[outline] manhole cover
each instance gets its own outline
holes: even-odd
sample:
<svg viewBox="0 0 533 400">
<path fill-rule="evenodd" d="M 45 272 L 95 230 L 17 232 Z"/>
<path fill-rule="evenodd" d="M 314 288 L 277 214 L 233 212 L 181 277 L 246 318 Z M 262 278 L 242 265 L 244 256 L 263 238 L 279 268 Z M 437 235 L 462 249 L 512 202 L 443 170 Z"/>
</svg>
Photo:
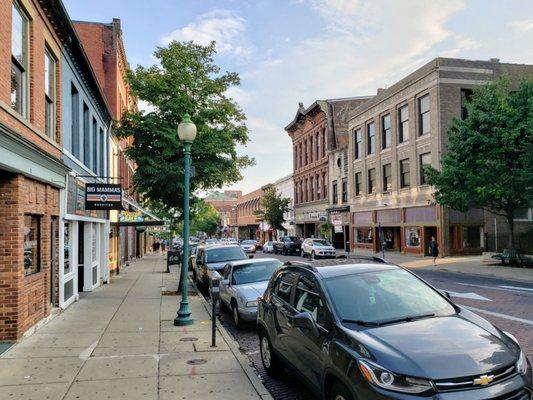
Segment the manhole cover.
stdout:
<svg viewBox="0 0 533 400">
<path fill-rule="evenodd" d="M 204 364 L 208 361 L 205 359 L 192 359 L 187 361 L 187 364 L 192 365 L 199 365 Z"/>
<path fill-rule="evenodd" d="M 185 342 L 191 342 L 196 341 L 199 339 L 195 337 L 183 337 L 185 338 L 181 338 L 180 341 Z"/>
</svg>

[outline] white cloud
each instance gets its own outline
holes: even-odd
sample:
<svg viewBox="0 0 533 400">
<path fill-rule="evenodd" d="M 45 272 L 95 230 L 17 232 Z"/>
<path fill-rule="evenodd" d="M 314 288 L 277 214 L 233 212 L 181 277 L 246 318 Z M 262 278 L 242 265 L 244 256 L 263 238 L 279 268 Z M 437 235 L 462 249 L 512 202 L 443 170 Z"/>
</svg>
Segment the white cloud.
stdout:
<svg viewBox="0 0 533 400">
<path fill-rule="evenodd" d="M 525 33 L 533 30 L 533 19 L 526 19 L 524 20 L 517 20 L 512 22 L 511 25 L 516 31 L 523 33 Z"/>
<path fill-rule="evenodd" d="M 221 54 L 229 54 L 239 56 L 246 56 L 249 52 L 248 47 L 243 44 L 242 37 L 246 29 L 245 22 L 243 18 L 228 10 L 215 10 L 199 15 L 195 21 L 184 27 L 175 30 L 161 39 L 163 43 L 167 45 L 172 41 L 191 41 L 203 45 L 207 45 L 212 41 L 216 41 L 217 51 Z"/>
</svg>

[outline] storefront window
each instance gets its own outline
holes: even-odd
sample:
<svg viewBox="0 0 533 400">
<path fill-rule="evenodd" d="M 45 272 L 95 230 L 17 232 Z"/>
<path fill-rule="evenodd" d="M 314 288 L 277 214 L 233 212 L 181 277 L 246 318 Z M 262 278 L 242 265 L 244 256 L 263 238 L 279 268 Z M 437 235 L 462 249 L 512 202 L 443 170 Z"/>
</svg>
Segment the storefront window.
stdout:
<svg viewBox="0 0 533 400">
<path fill-rule="evenodd" d="M 470 226 L 466 227 L 462 227 L 462 248 L 478 248 L 482 247 L 483 228 L 478 226 Z"/>
<path fill-rule="evenodd" d="M 40 217 L 33 215 L 25 215 L 24 220 L 24 267 L 25 275 L 30 275 L 40 271 L 40 256 L 41 252 L 40 233 Z"/>
<path fill-rule="evenodd" d="M 96 226 L 95 224 L 91 224 L 91 228 L 92 246 L 92 262 L 96 262 L 97 258 L 97 251 L 96 246 L 97 242 L 96 233 Z"/>
<path fill-rule="evenodd" d="M 406 246 L 411 247 L 419 247 L 420 245 L 420 228 L 410 227 L 406 229 Z"/>
<path fill-rule="evenodd" d="M 66 222 L 64 226 L 64 244 L 63 242 L 64 250 L 63 248 L 64 254 L 64 274 L 66 274 L 70 272 L 70 223 Z"/>
<path fill-rule="evenodd" d="M 372 228 L 359 228 L 357 229 L 356 230 L 356 242 L 359 243 L 373 243 L 373 239 Z"/>
</svg>

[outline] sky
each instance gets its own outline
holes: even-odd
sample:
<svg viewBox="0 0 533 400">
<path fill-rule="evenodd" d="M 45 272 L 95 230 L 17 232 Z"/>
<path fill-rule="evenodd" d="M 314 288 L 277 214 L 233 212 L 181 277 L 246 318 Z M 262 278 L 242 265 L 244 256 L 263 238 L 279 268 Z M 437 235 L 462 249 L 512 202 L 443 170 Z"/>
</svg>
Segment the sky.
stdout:
<svg viewBox="0 0 533 400">
<path fill-rule="evenodd" d="M 81 0 L 63 0 L 72 19 L 105 22 L 120 17 L 130 66 L 154 64 L 152 54 L 157 46 L 164 46 L 172 40 L 193 40 L 201 44 L 216 40 L 218 52 L 216 62 L 225 70 L 239 72 L 242 86 L 230 89 L 230 94 L 245 111 L 251 140 L 246 147 L 239 148 L 239 152 L 255 157 L 256 165 L 243 171 L 244 180 L 229 187 L 246 193 L 292 173 L 292 145 L 284 127 L 293 120 L 300 101 L 307 107 L 315 100 L 376 94 L 377 88 L 390 86 L 403 77 L 438 56 L 486 60 L 497 57 L 503 62 L 533 64 L 533 0 L 367 0 Z"/>
</svg>

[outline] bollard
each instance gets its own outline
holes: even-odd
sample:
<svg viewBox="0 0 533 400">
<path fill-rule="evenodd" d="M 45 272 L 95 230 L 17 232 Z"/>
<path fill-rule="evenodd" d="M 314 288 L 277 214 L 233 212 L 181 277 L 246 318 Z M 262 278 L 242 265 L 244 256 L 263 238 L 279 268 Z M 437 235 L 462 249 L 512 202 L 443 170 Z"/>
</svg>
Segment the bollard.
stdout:
<svg viewBox="0 0 533 400">
<path fill-rule="evenodd" d="M 220 276 L 216 276 L 211 279 L 211 289 L 210 287 L 212 306 L 212 342 L 211 347 L 216 347 L 216 305 L 219 300 L 220 296 Z"/>
</svg>

